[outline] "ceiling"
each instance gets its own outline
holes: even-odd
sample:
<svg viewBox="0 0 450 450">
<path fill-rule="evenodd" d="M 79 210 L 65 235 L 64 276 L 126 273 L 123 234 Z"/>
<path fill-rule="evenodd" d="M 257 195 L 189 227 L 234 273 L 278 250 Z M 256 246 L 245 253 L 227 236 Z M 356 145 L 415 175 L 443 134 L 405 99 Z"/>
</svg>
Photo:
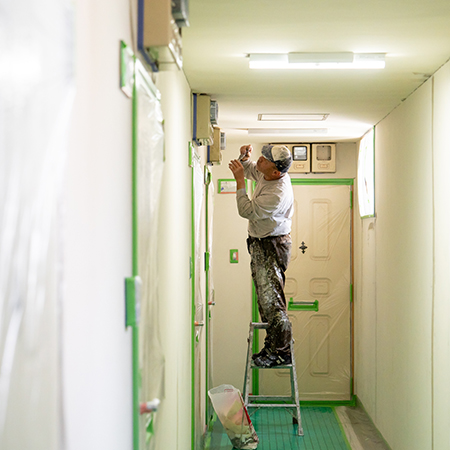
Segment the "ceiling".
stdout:
<svg viewBox="0 0 450 450">
<path fill-rule="evenodd" d="M 276 135 L 264 135 L 248 137 L 247 128 L 299 128 L 313 130 L 303 132 L 296 140 L 329 142 L 354 141 L 388 114 L 450 58 L 450 0 L 198 0 L 189 0 L 190 27 L 182 29 L 184 70 L 193 92 L 210 94 L 219 103 L 219 126 L 230 136 L 242 137 L 244 142 L 292 142 L 293 138 Z M 382 70 L 252 70 L 248 67 L 248 53 L 284 53 L 289 52 L 333 52 L 386 53 L 386 68 Z M 260 113 L 329 113 L 326 121 L 278 122 L 262 122 L 257 120 Z M 315 128 L 327 129 L 326 133 L 318 135 Z"/>
</svg>

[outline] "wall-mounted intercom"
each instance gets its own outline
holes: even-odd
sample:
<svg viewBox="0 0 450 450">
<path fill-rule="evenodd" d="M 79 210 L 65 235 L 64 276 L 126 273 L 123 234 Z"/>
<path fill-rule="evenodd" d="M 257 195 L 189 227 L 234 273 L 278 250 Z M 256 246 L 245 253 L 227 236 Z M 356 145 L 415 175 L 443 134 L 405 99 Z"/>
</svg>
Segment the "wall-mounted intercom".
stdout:
<svg viewBox="0 0 450 450">
<path fill-rule="evenodd" d="M 193 140 L 198 146 L 207 145 L 212 145 L 214 138 L 214 131 L 211 122 L 211 99 L 209 95 L 203 94 L 193 94 Z"/>
<path fill-rule="evenodd" d="M 222 152 L 226 147 L 226 137 L 225 133 L 220 128 L 215 126 L 214 129 L 214 140 L 213 144 L 208 146 L 207 159 L 208 164 L 221 164 L 223 157 Z"/>
<path fill-rule="evenodd" d="M 291 150 L 293 161 L 291 166 L 288 173 L 309 173 L 311 170 L 311 144 L 287 144 L 287 147 Z"/>
<path fill-rule="evenodd" d="M 312 172 L 319 173 L 329 173 L 336 172 L 336 144 L 325 143 L 327 144 L 312 144 Z"/>
</svg>

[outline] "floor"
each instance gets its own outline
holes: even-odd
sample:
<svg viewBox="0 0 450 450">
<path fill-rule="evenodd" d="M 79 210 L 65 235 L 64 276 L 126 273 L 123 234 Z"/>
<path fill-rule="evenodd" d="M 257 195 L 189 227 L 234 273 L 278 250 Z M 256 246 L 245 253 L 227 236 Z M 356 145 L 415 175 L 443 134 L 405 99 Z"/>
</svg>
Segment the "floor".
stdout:
<svg viewBox="0 0 450 450">
<path fill-rule="evenodd" d="M 258 450 L 390 450 L 370 420 L 362 409 L 358 407 L 318 407 L 309 406 L 301 408 L 301 414 L 304 436 L 297 436 L 297 425 L 294 425 L 290 411 L 280 408 L 266 408 L 251 411 L 251 419 L 259 439 Z M 216 420 L 206 440 L 205 449 L 210 450 L 230 450 L 234 448 L 223 427 L 219 420 Z"/>
</svg>

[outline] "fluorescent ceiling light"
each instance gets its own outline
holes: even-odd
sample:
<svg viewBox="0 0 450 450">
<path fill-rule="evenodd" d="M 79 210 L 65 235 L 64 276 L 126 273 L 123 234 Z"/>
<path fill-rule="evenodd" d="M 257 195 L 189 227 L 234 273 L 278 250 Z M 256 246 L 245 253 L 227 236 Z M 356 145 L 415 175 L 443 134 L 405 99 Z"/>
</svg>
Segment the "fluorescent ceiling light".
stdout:
<svg viewBox="0 0 450 450">
<path fill-rule="evenodd" d="M 272 135 L 281 136 L 285 135 L 289 136 L 302 135 L 326 135 L 328 131 L 327 128 L 309 128 L 285 129 L 257 128 L 248 128 L 248 135 Z"/>
<path fill-rule="evenodd" d="M 276 113 L 268 114 L 262 113 L 264 114 L 258 114 L 258 121 L 322 121 L 327 119 L 329 115 L 328 113 L 300 113 L 296 114 L 286 113 Z"/>
<path fill-rule="evenodd" d="M 252 69 L 383 69 L 385 66 L 385 53 L 361 53 L 344 52 L 340 53 L 300 53 L 278 54 L 249 54 L 249 67 Z"/>
</svg>

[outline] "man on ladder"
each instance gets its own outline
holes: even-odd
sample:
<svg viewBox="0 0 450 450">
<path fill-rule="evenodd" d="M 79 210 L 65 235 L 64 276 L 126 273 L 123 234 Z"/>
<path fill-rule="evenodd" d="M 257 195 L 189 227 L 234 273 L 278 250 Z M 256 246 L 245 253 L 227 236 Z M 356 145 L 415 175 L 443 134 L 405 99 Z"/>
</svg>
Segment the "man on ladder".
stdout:
<svg viewBox="0 0 450 450">
<path fill-rule="evenodd" d="M 229 165 L 237 184 L 237 204 L 239 216 L 249 220 L 247 245 L 251 258 L 251 269 L 258 300 L 258 308 L 262 322 L 269 323 L 263 349 L 252 357 L 256 366 L 263 368 L 268 368 L 291 363 L 290 345 L 292 337 L 291 324 L 288 317 L 284 292 L 285 276 L 291 253 L 291 225 L 293 213 L 293 192 L 290 178 L 287 172 L 292 162 L 292 157 L 288 148 L 284 146 L 265 145 L 262 149 L 262 155 L 256 163 L 249 160 L 252 150 L 252 145 L 245 145 L 240 148 L 240 156 L 238 160 L 232 160 Z M 251 201 L 247 195 L 245 187 L 245 178 L 256 181 L 256 187 Z"/>
</svg>

